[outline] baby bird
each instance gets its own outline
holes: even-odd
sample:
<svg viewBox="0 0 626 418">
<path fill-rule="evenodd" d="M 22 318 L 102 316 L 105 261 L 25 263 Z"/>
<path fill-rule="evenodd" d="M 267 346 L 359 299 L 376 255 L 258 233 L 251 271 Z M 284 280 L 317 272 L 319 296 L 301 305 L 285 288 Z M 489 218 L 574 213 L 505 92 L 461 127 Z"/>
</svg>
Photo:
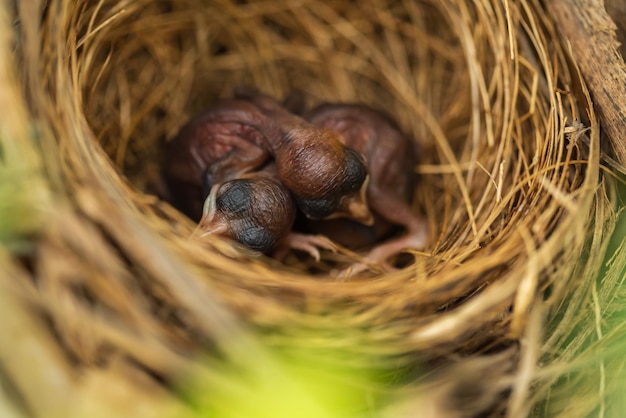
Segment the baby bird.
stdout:
<svg viewBox="0 0 626 418">
<path fill-rule="evenodd" d="M 415 145 L 404 135 L 390 118 L 364 105 L 352 104 L 323 104 L 312 110 L 306 115 L 306 119 L 315 125 L 334 130 L 342 135 L 347 146 L 364 155 L 368 163 L 370 179 L 366 194 L 367 201 L 375 217 L 375 224 L 369 228 L 346 220 L 316 223 L 315 229 L 324 233 L 330 237 L 353 247 L 370 245 L 389 235 L 396 225 L 406 228 L 406 233 L 399 237 L 393 238 L 374 247 L 365 258 L 369 262 L 385 264 L 387 259 L 405 249 L 411 248 L 420 249 L 426 247 L 428 236 L 427 225 L 423 219 L 412 212 L 409 203 L 412 197 L 414 182 Z M 364 270 L 364 265 L 354 266 L 354 272 Z"/>
<path fill-rule="evenodd" d="M 321 125 L 312 125 L 302 118 L 289 112 L 275 100 L 267 96 L 242 88 L 235 91 L 235 97 L 254 103 L 262 112 L 278 126 L 282 133 L 280 141 L 271 143 L 280 181 L 291 191 L 300 210 L 310 219 L 330 219 L 343 217 L 353 219 L 365 224 L 371 224 L 373 220 L 364 197 L 369 177 L 366 162 L 363 156 L 347 145 L 345 140 L 339 133 Z"/>
<path fill-rule="evenodd" d="M 198 221 L 202 214 L 204 200 L 213 186 L 228 180 L 240 177 L 244 174 L 257 170 L 270 160 L 271 154 L 266 135 L 280 136 L 280 132 L 270 123 L 266 123 L 266 117 L 251 103 L 240 100 L 224 100 L 193 118 L 181 128 L 177 136 L 168 143 L 164 155 L 165 159 L 162 172 L 168 199 L 172 204 L 192 219 Z"/>
<path fill-rule="evenodd" d="M 201 236 L 216 234 L 238 242 L 254 250 L 266 253 L 273 249 L 281 238 L 287 236 L 290 231 L 295 218 L 296 210 L 295 205 L 287 189 L 271 174 L 270 170 L 264 170 L 245 174 L 238 178 L 214 185 L 211 190 L 204 204 L 203 215 L 198 225 L 198 230 L 202 231 Z"/>
<path fill-rule="evenodd" d="M 277 247 L 282 250 L 292 248 L 306 251 L 316 259 L 321 259 L 317 246 L 334 250 L 333 245 L 325 238 L 291 232 L 296 214 L 296 208 L 289 192 L 277 179 L 275 166 L 271 164 L 262 170 L 245 174 L 240 177 L 213 186 L 204 204 L 203 215 L 194 234 L 200 232 L 200 236 L 219 235 L 237 242 L 262 253 L 269 253 Z"/>
<path fill-rule="evenodd" d="M 267 253 L 277 246 L 301 249 L 319 260 L 319 247 L 334 249 L 327 239 L 290 232 L 296 211 L 290 192 L 279 182 L 275 164 L 271 163 L 271 150 L 267 136 L 280 137 L 281 133 L 252 103 L 241 100 L 225 100 L 189 121 L 168 145 L 163 166 L 163 176 L 166 199 L 184 213 L 196 221 L 200 220 L 197 232 L 204 231 L 201 235 L 216 234 L 235 240 L 252 249 Z"/>
</svg>

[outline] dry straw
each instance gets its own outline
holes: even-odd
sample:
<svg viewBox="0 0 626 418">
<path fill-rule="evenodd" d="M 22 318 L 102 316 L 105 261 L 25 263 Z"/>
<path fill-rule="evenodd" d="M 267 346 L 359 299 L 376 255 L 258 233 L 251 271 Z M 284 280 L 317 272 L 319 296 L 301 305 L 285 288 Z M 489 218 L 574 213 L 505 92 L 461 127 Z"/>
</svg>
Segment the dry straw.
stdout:
<svg viewBox="0 0 626 418">
<path fill-rule="evenodd" d="M 168 385 L 183 371 L 195 370 L 211 381 L 220 381 L 220 373 L 191 356 L 206 347 L 215 358 L 272 360 L 260 345 L 342 351 L 355 369 L 374 358 L 378 368 L 409 377 L 416 366 L 435 375 L 402 378 L 408 401 L 400 401 L 386 412 L 428 404 L 435 416 L 468 416 L 481 413 L 522 417 L 539 403 L 547 414 L 565 411 L 559 402 L 544 402 L 551 386 L 581 346 L 562 347 L 593 311 L 588 305 L 615 217 L 612 201 L 615 180 L 600 168 L 599 127 L 583 83 L 539 1 L 377 0 L 354 5 L 352 1 L 273 0 L 79 1 L 20 1 L 15 10 L 4 5 L 0 30 L 2 175 L 19 184 L 3 211 L 20 219 L 7 242 L 20 244 L 0 252 L 2 320 L 0 346 L 0 369 L 32 416 L 91 416 L 102 408 L 126 416 L 158 416 L 184 408 Z M 242 252 L 215 238 L 202 243 L 187 240 L 195 225 L 149 193 L 162 161 L 161 147 L 190 116 L 239 85 L 253 85 L 279 99 L 295 89 L 305 92 L 311 104 L 326 100 L 363 102 L 392 113 L 406 132 L 419 141 L 422 151 L 414 210 L 426 215 L 431 231 L 428 249 L 413 253 L 415 263 L 394 273 L 371 273 L 338 282 L 333 267 L 354 259 L 352 253 L 325 254 L 319 266 L 291 255 L 287 266 Z M 583 399 L 593 409 L 604 394 L 599 389 Z M 377 406 L 368 406 L 361 416 L 375 416 Z M 605 300 L 613 280 L 598 297 Z M 433 396 L 409 396 L 417 390 Z M 549 366 L 540 374 L 540 359 Z"/>
</svg>

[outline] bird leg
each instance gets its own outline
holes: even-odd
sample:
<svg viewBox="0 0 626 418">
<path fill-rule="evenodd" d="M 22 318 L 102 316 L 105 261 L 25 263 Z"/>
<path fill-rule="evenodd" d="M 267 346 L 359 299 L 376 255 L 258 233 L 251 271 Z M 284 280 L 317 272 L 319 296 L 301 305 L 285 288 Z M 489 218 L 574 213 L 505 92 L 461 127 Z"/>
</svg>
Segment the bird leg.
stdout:
<svg viewBox="0 0 626 418">
<path fill-rule="evenodd" d="M 321 256 L 318 248 L 321 248 L 336 252 L 337 248 L 333 242 L 323 235 L 313 235 L 291 232 L 277 243 L 276 248 L 273 254 L 273 258 L 280 260 L 284 259 L 288 252 L 292 249 L 300 250 L 309 254 L 319 263 Z"/>
<path fill-rule="evenodd" d="M 339 274 L 338 278 L 344 278 L 369 269 L 373 266 L 378 266 L 388 271 L 394 268 L 386 262 L 389 258 L 408 249 L 422 249 L 428 244 L 428 227 L 425 219 L 414 214 L 406 203 L 399 199 L 391 195 L 385 195 L 371 200 L 374 211 L 391 223 L 403 225 L 406 229 L 406 233 L 401 236 L 382 243 L 373 247 L 360 263 L 356 263 L 344 270 Z"/>
</svg>

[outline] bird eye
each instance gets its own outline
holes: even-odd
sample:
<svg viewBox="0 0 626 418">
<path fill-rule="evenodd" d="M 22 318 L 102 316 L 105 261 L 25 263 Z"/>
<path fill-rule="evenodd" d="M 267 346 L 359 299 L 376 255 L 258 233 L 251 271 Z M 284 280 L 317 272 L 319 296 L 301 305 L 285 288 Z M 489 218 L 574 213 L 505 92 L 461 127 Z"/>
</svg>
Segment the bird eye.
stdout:
<svg viewBox="0 0 626 418">
<path fill-rule="evenodd" d="M 345 149 L 346 157 L 346 170 L 342 186 L 342 192 L 347 193 L 355 192 L 360 189 L 368 174 L 365 162 L 362 156 L 354 150 L 346 147 Z"/>
<path fill-rule="evenodd" d="M 235 180 L 224 183 L 222 186 L 216 201 L 217 209 L 222 212 L 233 215 L 241 213 L 246 209 L 249 204 L 250 196 L 252 191 L 251 186 L 248 181 L 240 180 Z"/>
<path fill-rule="evenodd" d="M 323 219 L 329 216 L 335 212 L 338 206 L 338 201 L 335 199 L 304 199 L 296 197 L 295 200 L 299 207 L 306 216 L 312 219 Z"/>
<path fill-rule="evenodd" d="M 246 246 L 256 251 L 265 252 L 269 251 L 273 246 L 275 242 L 272 234 L 262 227 L 256 226 L 250 226 L 243 229 L 241 233 L 236 238 L 237 241 Z"/>
</svg>

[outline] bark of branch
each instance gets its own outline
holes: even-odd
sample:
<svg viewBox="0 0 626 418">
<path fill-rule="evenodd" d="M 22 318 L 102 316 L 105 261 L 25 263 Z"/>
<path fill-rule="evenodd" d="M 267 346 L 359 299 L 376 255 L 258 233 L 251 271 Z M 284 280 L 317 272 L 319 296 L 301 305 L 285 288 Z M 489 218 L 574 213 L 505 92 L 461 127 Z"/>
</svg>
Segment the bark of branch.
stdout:
<svg viewBox="0 0 626 418">
<path fill-rule="evenodd" d="M 599 116 L 602 129 L 608 138 L 618 161 L 622 166 L 626 168 L 626 66 L 620 51 L 620 45 L 616 36 L 616 24 L 607 13 L 603 0 L 550 0 L 545 3 L 565 43 L 571 45 L 572 52 L 591 93 L 595 108 Z"/>
</svg>

